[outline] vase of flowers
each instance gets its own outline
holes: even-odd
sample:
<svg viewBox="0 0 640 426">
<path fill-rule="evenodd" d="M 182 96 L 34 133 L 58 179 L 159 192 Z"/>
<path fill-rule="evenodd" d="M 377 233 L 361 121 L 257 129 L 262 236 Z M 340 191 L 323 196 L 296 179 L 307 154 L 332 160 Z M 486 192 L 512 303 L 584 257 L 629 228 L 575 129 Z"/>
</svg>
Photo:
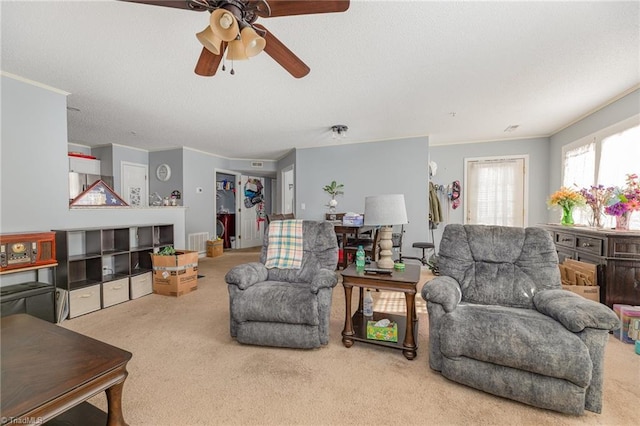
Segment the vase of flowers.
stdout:
<svg viewBox="0 0 640 426">
<path fill-rule="evenodd" d="M 570 226 L 574 224 L 573 215 L 573 209 L 577 206 L 585 205 L 585 197 L 575 190 L 565 187 L 561 187 L 560 189 L 551 195 L 547 201 L 547 203 L 550 207 L 559 206 L 562 210 L 561 225 Z"/>
<path fill-rule="evenodd" d="M 640 185 L 637 174 L 627 174 L 624 188 L 617 187 L 613 189 L 613 194 L 608 204 L 605 208 L 605 213 L 616 217 L 616 229 L 623 230 L 629 230 L 630 217 L 633 212 L 640 210 Z"/>
<path fill-rule="evenodd" d="M 593 185 L 589 188 L 582 188 L 579 192 L 585 199 L 586 205 L 591 208 L 592 218 L 589 225 L 599 229 L 603 227 L 602 219 L 603 220 L 604 209 L 613 195 L 614 191 L 614 187 L 604 187 L 604 185 Z"/>
</svg>

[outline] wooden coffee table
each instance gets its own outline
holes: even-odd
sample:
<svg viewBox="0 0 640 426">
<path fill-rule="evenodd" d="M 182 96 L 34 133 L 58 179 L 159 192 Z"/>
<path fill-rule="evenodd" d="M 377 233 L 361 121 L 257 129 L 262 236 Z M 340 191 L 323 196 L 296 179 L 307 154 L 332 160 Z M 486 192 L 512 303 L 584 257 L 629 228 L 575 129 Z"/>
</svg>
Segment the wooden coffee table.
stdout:
<svg viewBox="0 0 640 426">
<path fill-rule="evenodd" d="M 416 287 L 420 277 L 420 265 L 407 264 L 405 271 L 393 271 L 391 275 L 375 275 L 356 270 L 355 265 L 352 264 L 341 272 L 346 301 L 345 324 L 342 334 L 343 345 L 348 348 L 358 341 L 402 350 L 404 355 L 407 359 L 412 360 L 416 357 L 417 347 L 415 338 L 418 334 L 418 319 L 416 314 L 415 301 Z M 367 323 L 372 318 L 365 318 L 362 311 L 363 301 L 363 293 L 365 288 L 376 289 L 383 291 L 396 291 L 405 293 L 406 305 L 406 316 L 388 313 L 374 312 L 373 320 L 377 321 L 386 318 L 397 323 L 398 327 L 398 342 L 383 341 L 367 339 L 366 327 Z M 359 295 L 359 303 L 357 311 L 351 316 L 351 306 L 352 290 L 354 286 L 360 288 Z M 376 268 L 376 264 L 373 262 L 367 267 Z"/>
<path fill-rule="evenodd" d="M 131 357 L 131 353 L 26 314 L 18 314 L 1 318 L 1 378 L 0 413 L 3 425 L 12 421 L 18 424 L 40 424 L 56 417 L 75 408 L 87 411 L 87 403 L 82 402 L 105 390 L 108 402 L 107 426 L 126 425 L 122 412 L 121 399 L 124 382 L 127 376 L 126 366 Z"/>
</svg>

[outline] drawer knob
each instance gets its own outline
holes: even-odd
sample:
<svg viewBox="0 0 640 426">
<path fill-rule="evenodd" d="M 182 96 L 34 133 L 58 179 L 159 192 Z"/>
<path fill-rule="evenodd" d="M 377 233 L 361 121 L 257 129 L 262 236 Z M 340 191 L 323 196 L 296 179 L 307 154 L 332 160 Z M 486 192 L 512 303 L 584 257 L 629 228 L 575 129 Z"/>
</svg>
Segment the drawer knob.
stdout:
<svg viewBox="0 0 640 426">
<path fill-rule="evenodd" d="M 582 247 L 591 247 L 594 246 L 590 243 L 586 243 L 586 242 L 582 244 Z"/>
<path fill-rule="evenodd" d="M 93 295 L 90 293 L 88 294 L 84 294 L 80 295 L 80 298 L 89 298 Z"/>
<path fill-rule="evenodd" d="M 561 241 L 563 242 L 567 242 L 571 241 L 571 238 L 562 238 Z"/>
<path fill-rule="evenodd" d="M 122 285 L 119 285 L 112 287 L 112 290 L 118 290 L 122 288 Z"/>
</svg>

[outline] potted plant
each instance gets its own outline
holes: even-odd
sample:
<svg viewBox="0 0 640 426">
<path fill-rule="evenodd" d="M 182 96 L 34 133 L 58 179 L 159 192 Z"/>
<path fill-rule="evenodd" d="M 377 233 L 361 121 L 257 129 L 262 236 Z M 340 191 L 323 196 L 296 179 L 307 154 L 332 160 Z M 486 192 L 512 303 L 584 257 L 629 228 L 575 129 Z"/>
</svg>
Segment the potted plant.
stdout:
<svg viewBox="0 0 640 426">
<path fill-rule="evenodd" d="M 329 185 L 325 185 L 323 188 L 324 191 L 331 195 L 331 199 L 328 204 L 331 210 L 334 210 L 337 205 L 337 200 L 335 199 L 336 195 L 345 193 L 341 190 L 344 188 L 344 184 L 338 184 L 334 179 Z"/>
</svg>

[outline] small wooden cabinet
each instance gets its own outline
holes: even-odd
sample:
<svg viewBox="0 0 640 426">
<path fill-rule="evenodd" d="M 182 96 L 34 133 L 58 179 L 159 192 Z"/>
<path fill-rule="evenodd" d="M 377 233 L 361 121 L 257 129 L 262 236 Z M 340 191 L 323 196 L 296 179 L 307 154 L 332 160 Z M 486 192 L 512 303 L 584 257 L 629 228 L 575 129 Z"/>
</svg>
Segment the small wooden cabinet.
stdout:
<svg viewBox="0 0 640 426">
<path fill-rule="evenodd" d="M 67 299 L 69 306 L 69 319 L 152 293 L 152 283 L 151 279 L 152 263 L 150 254 L 174 243 L 174 230 L 172 224 L 156 224 L 152 225 L 56 230 L 56 242 L 58 257 L 58 266 L 56 276 L 57 286 L 67 292 Z"/>
<path fill-rule="evenodd" d="M 556 245 L 560 262 L 567 258 L 597 264 L 598 282 L 601 288 L 601 301 L 611 307 L 616 304 L 640 305 L 640 231 L 620 231 L 609 229 L 598 229 L 578 226 L 572 227 L 556 225 L 540 225 L 550 232 Z"/>
</svg>

